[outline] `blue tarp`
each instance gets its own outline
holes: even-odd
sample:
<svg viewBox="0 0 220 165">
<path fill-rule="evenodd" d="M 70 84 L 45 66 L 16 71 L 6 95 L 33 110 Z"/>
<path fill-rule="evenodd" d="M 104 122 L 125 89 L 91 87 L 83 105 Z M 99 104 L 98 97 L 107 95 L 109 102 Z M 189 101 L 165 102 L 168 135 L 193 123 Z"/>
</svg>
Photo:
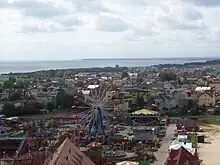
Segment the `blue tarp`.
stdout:
<svg viewBox="0 0 220 165">
<path fill-rule="evenodd" d="M 24 140 L 24 137 L 0 137 L 0 140 Z"/>
</svg>

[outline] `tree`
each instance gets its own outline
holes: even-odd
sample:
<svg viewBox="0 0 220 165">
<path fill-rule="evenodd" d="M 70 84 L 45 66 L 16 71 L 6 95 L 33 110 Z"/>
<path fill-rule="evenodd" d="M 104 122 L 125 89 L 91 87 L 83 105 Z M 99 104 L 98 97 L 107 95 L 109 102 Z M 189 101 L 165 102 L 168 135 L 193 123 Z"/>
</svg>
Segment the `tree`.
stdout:
<svg viewBox="0 0 220 165">
<path fill-rule="evenodd" d="M 39 110 L 46 108 L 45 107 L 43 103 L 36 102 L 35 104 L 34 102 L 34 107 Z"/>
<path fill-rule="evenodd" d="M 129 74 L 127 72 L 123 72 L 121 76 L 121 78 L 128 78 L 129 76 Z"/>
<path fill-rule="evenodd" d="M 187 105 L 187 109 L 192 110 L 190 109 L 196 108 L 196 104 L 195 101 L 191 100 L 189 100 Z"/>
<path fill-rule="evenodd" d="M 187 108 L 183 107 L 184 108 L 181 108 L 179 113 L 181 117 L 182 116 L 186 116 L 188 112 Z"/>
<path fill-rule="evenodd" d="M 19 115 L 27 115 L 36 114 L 40 114 L 40 110 L 38 108 L 37 110 L 33 103 L 29 103 L 27 104 L 26 104 L 22 107 L 21 108 Z"/>
<path fill-rule="evenodd" d="M 47 109 L 51 112 L 53 111 L 55 107 L 53 103 L 49 102 L 47 105 Z"/>
<path fill-rule="evenodd" d="M 64 96 L 66 94 L 65 90 L 61 89 L 59 89 L 59 92 L 56 97 L 56 106 L 62 108 L 63 108 Z"/>
<path fill-rule="evenodd" d="M 8 80 L 7 80 L 5 81 L 4 82 L 3 87 L 6 88 L 11 88 L 13 84 Z"/>
<path fill-rule="evenodd" d="M 136 81 L 139 85 L 140 84 L 144 82 L 143 78 L 139 77 L 136 79 Z"/>
<path fill-rule="evenodd" d="M 191 110 L 191 115 L 194 116 L 200 115 L 200 113 L 198 107 L 196 107 Z"/>
<path fill-rule="evenodd" d="M 2 114 L 3 114 L 8 117 L 11 117 L 16 115 L 16 109 L 14 105 L 14 104 L 7 103 L 3 105 Z"/>
<path fill-rule="evenodd" d="M 47 92 L 49 90 L 47 88 L 43 88 L 42 90 L 43 92 Z"/>
<path fill-rule="evenodd" d="M 139 108 L 144 108 L 145 104 L 143 96 L 138 96 L 137 99 L 137 104 Z"/>
<path fill-rule="evenodd" d="M 18 87 L 19 88 L 24 88 L 25 87 L 25 83 L 21 80 L 17 80 L 16 83 L 16 84 Z"/>
<path fill-rule="evenodd" d="M 10 101 L 14 101 L 21 100 L 22 94 L 19 92 L 14 92 L 9 98 Z"/>
<path fill-rule="evenodd" d="M 151 95 L 148 95 L 147 98 L 147 104 L 149 107 L 153 104 L 154 104 L 155 97 Z"/>
<path fill-rule="evenodd" d="M 17 82 L 16 81 L 16 78 L 13 76 L 9 76 L 8 80 L 13 83 Z"/>
<path fill-rule="evenodd" d="M 216 108 L 214 110 L 214 115 L 220 115 L 220 107 Z"/>
<path fill-rule="evenodd" d="M 167 81 L 176 80 L 177 76 L 176 73 L 172 72 L 160 72 L 159 77 L 160 81 L 164 81 L 162 82 Z"/>
<path fill-rule="evenodd" d="M 56 71 L 54 70 L 49 70 L 48 73 L 49 71 L 48 75 L 49 73 L 49 77 L 54 78 L 56 75 Z"/>
<path fill-rule="evenodd" d="M 3 87 L 6 88 L 12 88 L 13 86 L 16 82 L 16 78 L 12 76 L 11 76 L 7 79 L 9 80 L 4 81 Z"/>
<path fill-rule="evenodd" d="M 35 103 L 27 103 L 23 105 L 25 106 L 19 107 L 15 107 L 15 105 L 10 103 L 5 103 L 3 106 L 2 114 L 6 115 L 7 117 L 18 116 L 26 115 L 35 114 L 40 114 L 40 109 L 38 109 L 35 107 Z"/>
</svg>

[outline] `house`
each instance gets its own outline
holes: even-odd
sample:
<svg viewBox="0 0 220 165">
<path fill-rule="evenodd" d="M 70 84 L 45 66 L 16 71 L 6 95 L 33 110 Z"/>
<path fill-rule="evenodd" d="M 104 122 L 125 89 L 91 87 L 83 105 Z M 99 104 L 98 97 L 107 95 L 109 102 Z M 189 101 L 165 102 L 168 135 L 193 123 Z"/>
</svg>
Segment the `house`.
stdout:
<svg viewBox="0 0 220 165">
<path fill-rule="evenodd" d="M 117 87 L 121 87 L 122 86 L 124 81 L 120 79 L 114 79 L 113 81 L 113 85 L 115 85 Z"/>
<path fill-rule="evenodd" d="M 74 79 L 65 79 L 65 81 L 64 82 L 68 89 L 69 88 L 74 88 L 76 83 L 76 80 Z"/>
<path fill-rule="evenodd" d="M 171 143 L 169 147 L 169 151 L 176 150 L 177 150 L 182 147 L 183 147 L 189 151 L 190 153 L 194 154 L 195 152 L 195 148 L 193 148 L 193 145 L 191 141 L 189 139 L 188 141 L 188 136 L 186 135 L 180 135 L 176 138 L 178 139 L 176 139 Z"/>
<path fill-rule="evenodd" d="M 202 92 L 207 91 L 211 91 L 213 89 L 210 87 L 196 87 L 195 92 Z"/>
<path fill-rule="evenodd" d="M 95 165 L 84 153 L 80 151 L 72 141 L 68 138 L 65 139 L 62 144 L 58 147 L 57 152 L 56 152 L 43 164 L 46 165 L 69 165 L 73 164 L 80 165 Z"/>
<path fill-rule="evenodd" d="M 159 110 L 163 110 L 164 108 L 168 109 L 172 109 L 173 108 L 185 106 L 185 101 L 183 101 L 185 98 L 185 96 L 183 92 L 174 92 L 171 94 L 162 94 L 162 93 L 157 96 L 154 101 L 156 106 L 157 106 Z"/>
<path fill-rule="evenodd" d="M 178 121 L 176 125 L 178 131 L 179 130 L 183 130 L 189 132 L 199 131 L 199 127 L 195 121 L 190 119 L 182 119 Z"/>
<path fill-rule="evenodd" d="M 114 109 L 114 110 L 125 111 L 129 110 L 129 102 L 127 101 L 125 101 L 121 103 L 117 106 L 119 107 L 115 106 Z"/>
<path fill-rule="evenodd" d="M 132 79 L 137 79 L 138 75 L 138 73 L 128 73 L 128 74 L 131 80 Z"/>
<path fill-rule="evenodd" d="M 210 86 L 209 87 L 213 88 L 216 92 L 220 92 L 220 83 L 213 83 L 208 85 Z"/>
<path fill-rule="evenodd" d="M 198 79 L 196 83 L 198 86 L 207 86 L 207 81 L 205 81 L 202 79 Z"/>
<path fill-rule="evenodd" d="M 150 145 L 154 145 L 154 141 L 156 137 L 157 139 L 157 135 L 156 134 L 149 131 L 145 132 L 141 132 L 137 131 L 138 132 L 134 132 L 134 141 L 139 141 L 137 142 L 142 141 L 143 141 Z"/>
<path fill-rule="evenodd" d="M 178 87 L 178 84 L 175 82 L 167 82 L 165 83 L 164 84 L 164 89 L 170 90 L 175 89 L 179 88 Z"/>
<path fill-rule="evenodd" d="M 165 165 L 194 165 L 197 159 L 195 155 L 191 154 L 188 150 L 183 147 L 181 147 L 177 150 L 171 150 L 171 152 L 170 152 L 166 162 L 165 161 Z"/>
<path fill-rule="evenodd" d="M 203 92 L 205 93 L 200 93 L 198 96 L 198 105 L 200 106 L 204 106 L 211 107 L 215 105 L 216 103 L 216 99 L 215 94 L 207 92 Z"/>
</svg>

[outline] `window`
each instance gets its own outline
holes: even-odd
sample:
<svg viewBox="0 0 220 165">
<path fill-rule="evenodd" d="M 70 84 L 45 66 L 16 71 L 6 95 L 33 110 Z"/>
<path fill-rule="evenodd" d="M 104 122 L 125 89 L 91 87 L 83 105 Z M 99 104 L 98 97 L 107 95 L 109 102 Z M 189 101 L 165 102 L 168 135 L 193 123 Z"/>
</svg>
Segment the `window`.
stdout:
<svg viewBox="0 0 220 165">
<path fill-rule="evenodd" d="M 71 149 L 69 149 L 69 153 L 71 154 Z"/>
</svg>

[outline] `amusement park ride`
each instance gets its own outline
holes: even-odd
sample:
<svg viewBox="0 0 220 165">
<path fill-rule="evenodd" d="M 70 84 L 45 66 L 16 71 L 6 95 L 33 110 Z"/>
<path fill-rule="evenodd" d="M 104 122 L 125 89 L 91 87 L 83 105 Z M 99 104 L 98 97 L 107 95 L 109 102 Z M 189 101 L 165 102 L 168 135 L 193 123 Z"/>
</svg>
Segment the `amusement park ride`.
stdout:
<svg viewBox="0 0 220 165">
<path fill-rule="evenodd" d="M 74 104 L 75 111 L 72 117 L 77 118 L 78 122 L 80 128 L 85 128 L 84 131 L 87 131 L 86 132 L 88 139 L 93 137 L 93 138 L 97 137 L 99 130 L 99 128 L 101 128 L 103 139 L 105 140 L 106 133 L 105 132 L 105 128 L 103 122 L 103 116 L 108 116 L 111 110 L 112 111 L 117 106 L 118 102 L 118 93 L 114 86 L 110 83 L 105 83 L 107 82 L 97 85 L 93 85 L 89 86 L 89 94 L 85 95 L 84 94 L 84 98 L 80 97 L 82 96 L 82 91 L 77 93 L 77 94 L 74 98 L 75 106 Z M 83 107 L 78 105 L 79 101 L 83 103 L 88 106 Z M 77 113 L 79 109 L 87 109 L 87 110 L 81 113 Z"/>
<path fill-rule="evenodd" d="M 104 118 L 109 116 L 110 114 L 119 103 L 119 93 L 115 87 L 109 82 L 101 82 L 96 85 L 89 85 L 86 94 L 85 94 L 83 90 L 78 91 L 74 99 L 74 112 L 70 116 L 76 121 L 75 128 L 76 136 L 75 134 L 76 139 L 80 140 L 84 138 L 89 139 L 96 138 L 99 134 L 101 128 L 101 135 L 104 141 L 106 140 L 106 128 L 104 125 Z M 39 165 L 41 164 L 40 160 L 43 160 L 47 152 L 42 153 L 35 148 L 36 144 L 33 145 L 33 140 L 31 136 L 28 136 L 22 140 L 12 160 L 4 160 L 4 165 Z M 79 132 L 83 132 L 84 136 L 82 138 Z M 86 106 L 81 106 L 80 102 Z M 83 109 L 84 111 L 79 113 Z M 29 153 L 25 151 L 31 152 Z M 1 162 L 3 159 L 0 162 L 1 165 Z"/>
</svg>

